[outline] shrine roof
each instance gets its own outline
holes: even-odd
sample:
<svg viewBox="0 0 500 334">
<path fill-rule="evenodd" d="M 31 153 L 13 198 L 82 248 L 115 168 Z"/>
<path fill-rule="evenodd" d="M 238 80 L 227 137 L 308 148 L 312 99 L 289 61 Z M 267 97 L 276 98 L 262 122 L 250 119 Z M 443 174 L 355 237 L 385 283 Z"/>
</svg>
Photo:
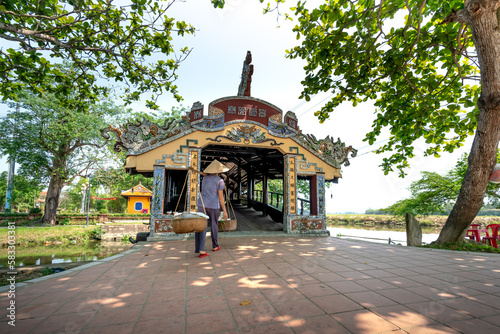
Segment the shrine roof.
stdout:
<svg viewBox="0 0 500 334">
<path fill-rule="evenodd" d="M 130 197 L 134 196 L 139 197 L 152 197 L 152 191 L 143 186 L 140 182 L 139 184 L 130 189 L 123 191 L 119 194 L 123 197 Z"/>
</svg>

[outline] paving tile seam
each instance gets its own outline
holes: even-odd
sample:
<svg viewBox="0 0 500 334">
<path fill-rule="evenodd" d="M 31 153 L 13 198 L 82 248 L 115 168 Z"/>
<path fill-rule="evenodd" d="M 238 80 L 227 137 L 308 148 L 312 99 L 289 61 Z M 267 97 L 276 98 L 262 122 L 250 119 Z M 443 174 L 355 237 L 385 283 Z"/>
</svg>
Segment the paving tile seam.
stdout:
<svg viewBox="0 0 500 334">
<path fill-rule="evenodd" d="M 273 269 L 269 268 L 259 257 L 260 262 L 267 266 L 267 268 L 274 272 L 281 280 L 289 286 L 289 288 L 294 290 L 299 293 L 304 297 L 303 299 L 307 300 L 320 309 L 326 315 L 327 315 L 338 323 L 331 315 L 332 314 L 345 313 L 343 312 L 331 313 L 329 314 L 322 308 L 308 297 L 301 292 L 295 288 L 280 275 L 276 273 Z M 267 301 L 273 308 L 285 321 L 288 324 L 287 320 L 284 317 L 275 307 L 273 302 L 272 302 L 266 297 L 261 288 L 257 288 Z M 342 295 L 361 307 L 366 310 L 370 310 L 362 305 L 341 293 L 337 291 L 341 295 Z M 301 270 L 301 269 L 297 267 L 288 261 L 286 260 L 284 261 L 290 264 L 295 268 Z M 306 317 L 302 318 L 295 318 L 292 320 L 302 319 L 313 318 L 311 317 Z M 332 271 L 327 268 L 323 267 L 322 268 L 326 269 L 330 272 Z M 289 326 L 294 333 L 293 327 Z M 345 328 L 341 323 L 338 324 Z M 249 279 L 251 278 L 247 276 Z M 401 327 L 395 326 L 399 328 Z"/>
<path fill-rule="evenodd" d="M 237 327 L 238 333 L 245 329 L 258 329 L 261 327 L 266 327 L 270 325 L 274 325 L 279 324 L 281 325 L 286 324 L 289 329 L 294 333 L 296 333 L 292 326 L 289 325 L 286 320 L 282 321 L 276 321 L 263 324 L 259 324 L 254 326 L 247 326 Z M 231 332 L 231 330 L 227 331 L 230 332 Z M 261 333 L 262 333 L 262 331 L 258 332 Z"/>
<path fill-rule="evenodd" d="M 414 325 L 406 326 L 402 327 L 402 326 L 396 324 L 395 322 L 391 321 L 391 317 L 377 312 L 377 308 L 374 308 L 371 312 L 379 316 L 392 324 L 402 330 L 422 327 L 422 325 L 418 325 L 412 326 Z M 418 311 L 410 307 L 409 308 L 412 312 L 421 316 L 431 321 L 431 323 L 429 324 L 423 325 L 426 327 L 430 325 L 435 325 L 440 324 L 444 325 L 445 323 L 430 317 L 421 312 Z M 420 303 L 412 303 L 403 305 L 405 307 L 408 305 L 418 304 Z M 432 324 L 432 320 L 433 321 L 437 322 L 434 324 Z M 386 306 L 382 306 L 382 308 L 384 307 Z"/>
<path fill-rule="evenodd" d="M 441 304 L 465 315 L 470 318 L 463 321 L 468 321 L 476 319 L 490 323 L 485 319 L 482 318 L 490 317 L 491 322 L 491 316 L 474 316 L 464 310 L 460 310 L 460 308 L 454 308 L 445 302 L 465 298 L 470 299 L 474 296 L 468 296 L 458 295 L 456 290 L 452 290 L 452 286 L 464 287 L 469 289 L 474 290 L 462 285 L 462 283 L 474 283 L 483 284 L 489 281 L 485 280 L 477 279 L 472 279 L 465 276 L 464 281 L 456 282 L 450 281 L 452 282 L 445 281 L 440 277 L 435 279 L 438 279 L 442 281 L 438 284 L 431 285 L 440 291 L 438 292 L 443 292 L 448 293 L 453 295 L 453 297 L 446 298 L 442 298 L 437 300 L 429 300 L 426 302 L 418 302 L 406 303 L 402 304 L 396 301 L 393 301 L 399 305 L 406 305 L 415 307 L 415 304 L 424 303 L 434 303 Z M 286 283 L 290 288 L 295 290 L 305 298 L 302 299 L 308 300 L 312 302 L 311 299 L 297 289 L 302 286 L 306 286 L 309 284 L 303 284 L 296 286 L 292 283 L 289 282 L 284 279 L 285 276 L 280 275 L 274 270 L 269 267 L 266 263 L 266 259 L 259 255 L 263 253 L 255 252 L 253 253 L 257 256 L 252 257 L 257 260 L 275 274 L 280 278 L 282 282 Z M 189 271 L 188 269 L 199 269 L 199 267 L 195 267 L 187 268 L 191 265 L 195 264 L 197 259 L 188 259 L 189 253 L 189 243 L 184 243 L 187 250 L 185 255 L 184 264 L 184 287 L 184 298 L 187 302 L 187 295 L 188 281 L 187 279 Z M 234 316 L 228 302 L 227 295 L 222 288 L 222 284 L 217 273 L 215 269 L 215 262 L 213 262 L 215 259 L 210 258 L 211 267 L 211 271 L 214 276 L 217 280 L 218 285 L 221 290 L 225 300 L 226 305 L 230 311 L 233 316 L 233 323 L 235 323 Z M 279 250 L 285 253 L 285 250 L 289 250 L 291 255 L 292 254 L 298 257 L 302 260 L 306 261 L 304 265 L 307 265 L 307 263 L 322 266 L 322 265 L 305 256 L 300 255 L 303 254 L 301 250 L 293 249 L 288 249 L 284 247 Z M 241 254 L 231 253 L 228 252 L 231 258 L 233 263 L 235 263 L 237 268 L 243 273 L 246 278 L 252 281 L 247 273 L 243 270 L 241 266 L 234 258 L 242 255 Z M 405 290 L 413 288 L 411 287 L 393 286 L 393 288 L 383 289 L 378 290 L 368 289 L 366 290 L 375 292 L 378 291 L 388 291 L 397 289 L 401 289 L 408 292 L 418 295 L 418 293 L 411 291 Z M 365 307 L 357 302 L 351 299 L 342 293 L 340 295 L 344 296 L 349 299 L 356 304 L 359 305 L 362 309 L 376 314 L 371 307 Z M 279 304 L 279 302 L 271 302 L 263 293 L 261 288 L 257 288 L 262 295 L 268 304 L 274 305 L 275 304 Z M 134 324 L 134 329 L 144 309 L 144 303 L 142 308 Z M 184 321 L 184 327 L 186 331 L 187 325 L 186 319 L 187 317 L 187 310 L 185 307 L 184 312 L 185 316 Z M 365 278 L 361 279 L 352 279 L 352 281 L 356 283 L 360 281 L 366 281 L 371 279 L 369 278 Z M 438 273 L 433 274 L 435 275 L 453 275 L 448 271 Z M 167 254 L 171 251 L 170 247 L 167 253 L 163 256 L 162 265 L 166 260 Z M 328 267 L 324 267 L 327 271 L 327 273 L 335 273 L 334 269 L 329 269 Z M 414 312 L 425 317 L 428 317 L 412 308 L 410 309 Z M 488 306 L 485 300 L 483 304 L 481 300 L 473 300 L 476 302 Z M 286 262 L 295 268 L 301 270 L 300 267 L 292 265 L 294 262 Z M 488 295 L 488 293 L 486 292 L 476 290 L 479 294 Z M 411 280 L 411 276 L 402 275 L 401 277 Z M 346 312 L 332 313 L 327 315 L 332 318 L 331 314 L 339 314 L 348 312 L 347 310 Z M 156 276 L 161 271 L 161 265 L 159 265 Z M 303 318 L 296 318 L 299 319 L 311 319 L 315 317 L 305 317 Z M 152 284 L 147 297 L 148 299 L 151 292 L 153 284 Z M 440 323 L 447 327 L 442 321 L 436 320 L 438 324 Z M 416 272 L 416 276 L 424 276 L 423 274 Z M 382 278 L 375 277 L 374 279 L 378 279 L 382 281 L 386 281 Z M 500 284 L 500 280 L 498 280 L 497 284 L 493 285 L 496 287 Z M 47 320 L 49 317 L 45 317 L 40 323 Z M 390 323 L 393 323 L 389 320 L 380 315 L 383 318 Z M 284 316 L 281 316 L 287 324 L 288 320 L 284 319 Z M 236 327 L 236 331 L 240 332 L 240 328 Z M 500 293 L 491 293 L 491 295 L 497 295 Z M 457 321 L 450 321 L 445 323 L 453 323 Z M 268 323 L 261 325 L 264 326 L 268 325 L 272 323 Z M 319 283 L 325 284 L 323 281 L 319 280 Z M 149 248 L 148 252 L 153 250 L 153 248 Z M 257 247 L 262 246 L 266 245 L 259 244 Z M 145 258 L 143 257 L 138 263 L 142 263 L 140 262 Z M 382 296 L 390 300 L 392 300 L 391 298 Z M 279 313 L 275 307 L 273 307 L 275 311 Z M 477 263 L 474 261 L 470 261 L 470 263 Z M 473 269 L 467 271 L 469 272 L 473 272 Z M 394 324 L 397 328 L 403 328 L 398 326 Z M 408 329 L 414 327 L 403 327 Z M 418 282 L 415 277 L 414 281 L 418 283 Z M 124 286 L 123 281 L 120 286 Z M 155 281 L 158 279 L 157 276 L 155 277 Z M 108 270 L 111 270 L 112 264 Z M 355 270 L 358 271 L 363 272 L 363 270 Z M 420 295 L 424 298 L 425 298 L 425 295 Z M 306 272 L 305 273 L 311 276 L 313 276 Z M 255 327 L 256 326 L 251 326 L 248 328 Z M 290 329 L 295 332 L 293 328 Z M 386 271 L 381 269 L 377 270 Z M 450 265 L 456 265 L 455 263 Z M 275 323 L 281 323 L 280 321 Z M 101 276 L 106 272 L 102 273 Z M 415 326 L 418 327 L 423 327 L 421 326 Z M 130 275 L 133 271 L 129 273 Z M 496 326 L 494 323 L 492 325 Z"/>
<path fill-rule="evenodd" d="M 37 322 L 36 326 L 33 326 L 33 328 L 29 330 L 26 334 L 31 334 L 39 325 L 43 324 L 43 322 L 47 320 L 50 316 L 43 316 L 45 317 L 40 317 L 37 319 L 44 319 Z M 36 319 L 38 318 L 30 317 L 28 318 L 20 319 L 20 321 L 25 320 Z"/>
<path fill-rule="evenodd" d="M 348 297 L 343 294 L 342 295 L 349 299 L 353 302 L 361 306 L 362 308 L 366 310 L 371 311 L 371 308 L 367 308 Z M 388 319 L 385 319 L 395 326 L 401 329 L 401 327 L 392 322 Z M 268 267 L 268 269 L 272 270 L 275 274 L 277 274 L 275 271 Z M 395 289 L 400 288 L 396 286 L 395 285 L 393 289 Z M 395 301 L 393 302 L 396 302 L 399 306 L 399 302 Z M 318 305 L 313 302 L 313 304 L 314 304 L 319 307 L 319 305 Z M 299 269 L 301 269 L 295 266 L 294 266 L 295 268 Z M 305 298 L 312 302 L 309 298 Z M 281 275 L 277 275 L 281 278 L 282 278 Z M 265 264 L 262 260 L 261 262 L 264 264 Z M 383 289 L 386 290 L 391 290 L 389 289 Z M 455 298 L 459 298 L 458 296 Z M 288 283 L 287 281 L 284 282 Z M 301 292 L 299 291 L 298 291 L 299 293 Z M 453 282 L 448 282 L 451 283 Z M 444 283 L 446 283 L 445 281 Z M 389 297 L 388 299 L 390 299 Z M 422 316 L 424 316 L 423 314 Z"/>
<path fill-rule="evenodd" d="M 383 316 L 383 315 L 379 314 L 373 310 L 372 310 L 364 308 L 363 309 L 357 310 L 355 311 L 365 311 L 369 312 L 374 315 L 382 318 L 389 323 L 394 326 L 397 327 L 397 330 L 390 330 L 378 332 L 376 334 L 389 333 L 397 331 L 403 331 L 407 332 L 403 329 L 407 329 L 410 327 L 402 327 L 392 322 L 388 319 Z M 332 319 L 336 321 L 345 328 L 349 333 L 358 334 L 356 333 L 351 331 L 340 322 L 333 317 L 333 315 L 337 315 L 346 314 L 354 311 L 350 310 L 352 311 L 346 311 L 331 313 L 328 314 Z"/>
<path fill-rule="evenodd" d="M 168 248 L 166 253 L 163 257 L 162 262 L 158 267 L 158 269 L 154 280 L 150 287 L 145 300 L 138 315 L 136 320 L 133 325 L 132 330 L 132 334 L 135 330 L 135 328 L 143 312 L 148 299 L 151 293 L 153 287 L 155 283 L 159 272 L 160 272 L 163 265 L 170 249 Z M 139 263 L 141 263 L 147 253 L 149 255 L 154 247 L 155 246 L 151 246 L 148 250 Z M 144 245 L 142 249 L 141 247 L 141 251 L 144 247 Z"/>
<path fill-rule="evenodd" d="M 55 313 L 51 313 L 51 314 L 44 317 L 43 316 L 43 320 L 36 324 L 38 325 L 34 326 L 32 326 L 34 327 L 25 334 L 30 334 L 39 329 L 38 326 L 43 325 L 43 323 L 49 319 Z M 91 320 L 89 318 L 89 320 L 87 322 Z M 95 314 L 94 315 L 95 317 Z"/>
<path fill-rule="evenodd" d="M 374 307 L 373 309 L 369 309 L 365 308 L 364 311 L 367 311 L 377 316 L 382 318 L 394 326 L 398 328 L 398 330 L 390 330 L 382 332 L 377 332 L 380 333 L 389 333 L 397 331 L 401 331 L 408 332 L 405 330 L 408 330 L 414 328 L 427 327 L 431 325 L 435 325 L 431 322 L 432 323 L 421 326 L 423 325 L 415 325 L 403 326 L 399 325 L 393 320 L 391 321 L 392 317 L 379 313 L 375 310 L 379 307 Z M 412 309 L 411 308 L 412 311 L 425 318 L 430 320 L 431 321 L 436 321 L 436 325 L 441 323 L 419 312 Z M 337 314 L 347 313 L 351 311 L 346 311 L 348 312 L 344 312 L 334 313 Z M 381 306 L 380 308 L 387 307 L 385 306 Z M 398 303 L 398 305 L 402 305 L 400 304 Z"/>
<path fill-rule="evenodd" d="M 60 276 L 64 276 L 68 274 L 69 273 L 63 272 L 60 273 L 46 276 L 41 278 L 45 279 L 39 280 L 40 278 L 34 279 L 34 280 L 28 282 L 36 283 L 39 282 L 36 280 L 43 281 L 50 279 L 55 279 Z M 37 302 L 37 299 L 41 298 L 47 294 L 51 294 L 52 292 L 51 291 L 47 291 L 47 292 L 42 294 L 36 298 L 25 304 L 24 306 L 28 306 L 32 304 Z M 71 299 L 69 299 L 69 300 L 54 311 L 54 313 L 58 311 L 71 301 Z M 84 293 L 86 291 L 80 291 L 80 292 L 75 295 L 77 296 Z M 84 287 L 86 288 L 92 284 L 92 282 L 88 282 L 88 284 Z M 94 281 L 96 280 L 103 275 L 104 275 L 104 271 L 102 274 L 97 277 Z M 103 263 L 98 263 L 94 265 L 98 265 Z M 88 266 L 91 267 L 93 266 Z M 74 269 L 76 268 L 71 268 Z M 58 275 L 61 274 L 63 275 Z"/>
<path fill-rule="evenodd" d="M 493 325 L 497 326 L 497 323 L 495 323 L 489 320 L 489 318 L 493 318 L 490 316 L 487 316 L 480 318 L 480 320 L 485 321 Z"/>
<path fill-rule="evenodd" d="M 322 315 L 313 316 L 305 318 L 295 318 L 290 320 L 290 322 L 295 320 L 304 319 L 312 319 L 322 317 L 326 316 L 325 315 L 334 321 L 340 326 L 345 329 L 346 332 L 356 334 L 351 331 L 341 323 L 332 317 L 332 314 L 329 314 L 325 312 L 325 313 L 326 314 Z M 293 329 L 293 325 L 292 327 L 292 331 L 293 330 L 295 334 L 295 332 Z M 336 313 L 334 314 L 339 314 L 337 313 Z M 288 320 L 287 322 L 289 322 Z"/>
<path fill-rule="evenodd" d="M 332 271 L 328 268 L 324 266 L 324 263 L 318 263 L 317 258 L 311 258 L 311 260 L 307 259 L 308 262 L 320 267 L 324 269 L 329 272 L 331 272 Z M 303 268 L 300 268 L 297 266 L 291 261 L 283 259 L 283 261 L 289 264 L 295 268 L 301 271 L 305 274 L 311 275 L 311 273 L 309 273 L 303 270 Z M 270 269 L 276 274 L 280 276 L 277 272 L 272 269 L 268 267 Z M 334 263 L 339 263 L 332 260 L 328 260 Z M 353 270 L 354 272 L 354 269 L 350 269 Z M 344 270 L 347 271 L 349 270 Z"/>
<path fill-rule="evenodd" d="M 186 334 L 187 328 L 187 313 L 188 293 L 188 287 L 187 283 L 188 277 L 188 264 L 189 246 L 188 242 L 185 242 L 185 248 L 186 252 L 184 262 L 185 260 L 185 272 L 184 293 L 184 334 Z"/>
<path fill-rule="evenodd" d="M 233 262 L 237 263 L 238 268 L 244 272 L 247 279 L 253 282 L 253 281 L 246 273 L 241 267 L 241 266 L 235 259 L 233 255 L 229 253 L 229 255 L 233 261 Z M 274 310 L 279 313 L 270 302 L 267 298 L 257 286 L 257 290 L 261 293 L 263 297 L 271 307 L 273 307 Z M 226 300 L 227 305 L 229 306 L 229 304 L 227 300 L 227 297 L 222 288 L 222 284 L 221 286 L 219 281 L 219 284 L 223 292 L 224 296 Z M 237 326 L 236 319 L 234 318 L 234 314 L 230 307 L 230 311 L 233 318 L 233 320 Z M 219 280 L 217 275 L 215 272 L 218 282 Z"/>
<path fill-rule="evenodd" d="M 267 297 L 262 291 L 262 289 L 258 287 L 256 287 L 259 292 L 263 297 L 265 299 L 269 306 L 273 308 L 275 312 L 277 312 L 283 320 L 283 322 L 287 323 L 288 328 L 290 328 L 295 334 L 295 332 L 291 326 L 286 322 L 286 320 L 276 308 L 274 305 Z M 240 332 L 240 328 L 237 323 L 231 308 L 229 306 L 229 302 L 228 304 L 226 293 L 225 295 L 224 291 L 221 286 L 227 305 L 228 306 L 234 322 L 238 331 L 239 334 Z M 280 275 L 278 275 L 281 280 L 285 283 L 288 284 Z M 250 281 L 254 281 L 246 274 L 245 273 L 247 280 L 248 278 Z M 237 262 L 231 254 L 230 255 L 231 257 L 236 264 Z M 304 295 L 295 289 L 293 289 L 302 295 L 307 299 Z M 238 267 L 242 270 L 243 270 L 239 264 L 238 263 Z M 260 259 L 259 257 L 259 261 L 264 264 Z M 267 323 L 264 325 L 268 325 L 271 323 Z M 268 269 L 273 270 L 269 268 L 268 266 Z M 217 279 L 219 278 L 216 275 Z M 281 322 L 276 322 L 279 323 L 283 323 Z"/>
<path fill-rule="evenodd" d="M 139 252 L 143 250 L 147 245 L 144 244 L 140 245 L 135 245 L 129 250 L 125 252 L 117 255 L 123 255 L 121 256 L 114 256 L 114 258 L 104 262 L 109 262 L 115 259 L 118 259 L 118 261 L 110 266 L 109 268 L 95 279 L 94 282 L 106 273 L 113 269 L 113 267 L 117 265 L 122 259 L 128 255 L 134 254 Z M 101 311 L 106 308 L 104 304 L 101 304 L 99 308 L 95 311 L 93 315 L 83 326 L 81 330 L 85 330 L 92 322 Z M 118 289 L 122 287 L 127 279 L 124 279 L 119 285 L 115 287 L 108 298 L 112 297 Z M 135 269 L 128 273 L 127 278 L 131 275 Z M 135 246 L 139 246 L 135 251 L 131 251 Z M 138 262 L 139 265 L 141 263 L 142 259 L 141 258 Z M 80 294 L 86 293 L 86 291 L 81 291 Z M 135 305 L 131 305 L 128 307 L 132 307 Z M 139 315 L 138 317 L 136 320 L 139 320 Z M 135 323 L 138 321 L 134 322 Z M 93 327 L 88 327 L 91 328 Z"/>
</svg>

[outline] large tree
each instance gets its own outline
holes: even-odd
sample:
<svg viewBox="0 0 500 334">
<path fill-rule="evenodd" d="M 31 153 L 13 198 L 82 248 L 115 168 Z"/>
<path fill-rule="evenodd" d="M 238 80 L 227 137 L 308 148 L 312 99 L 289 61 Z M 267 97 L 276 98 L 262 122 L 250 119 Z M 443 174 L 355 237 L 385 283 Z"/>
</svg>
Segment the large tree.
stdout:
<svg viewBox="0 0 500 334">
<path fill-rule="evenodd" d="M 48 95 L 44 97 L 35 96 L 28 92 L 19 92 L 19 98 L 17 103 L 9 103 L 10 107 L 5 116 L 0 119 L 0 151 L 2 155 L 7 155 L 16 160 L 21 174 L 30 175 L 34 178 L 48 181 L 44 215 L 41 221 L 46 224 L 54 225 L 56 221 L 56 215 L 62 188 L 78 176 L 85 176 L 90 173 L 90 169 L 109 160 L 109 154 L 106 147 L 107 141 L 101 135 L 100 130 L 113 121 L 113 117 L 124 112 L 123 108 L 115 105 L 111 102 L 89 105 L 86 112 L 65 108 L 62 102 L 54 95 Z"/>
<path fill-rule="evenodd" d="M 191 25 L 167 15 L 167 10 L 177 1 L 171 0 L 44 0 L 18 1 L 0 1 L 0 37 L 5 43 L 0 49 L 0 92 L 4 100 L 17 100 L 19 92 L 27 88 L 42 96 L 49 94 L 59 97 L 66 107 L 74 107 L 80 110 L 97 101 L 98 96 L 105 96 L 110 92 L 109 80 L 124 84 L 124 100 L 128 103 L 139 100 L 142 93 L 148 92 L 153 95 L 147 102 L 147 106 L 157 110 L 156 98 L 164 92 L 172 93 L 177 99 L 181 99 L 173 82 L 177 77 L 176 71 L 180 63 L 190 52 L 189 47 L 174 48 L 173 35 L 193 34 L 195 30 Z M 54 65 L 64 60 L 76 63 L 75 74 L 68 76 Z M 224 1 L 210 0 L 215 7 L 223 7 Z M 67 95 L 70 90 L 74 92 L 73 97 L 68 100 Z M 51 84 L 55 81 L 62 82 L 57 87 Z"/>
<path fill-rule="evenodd" d="M 376 118 L 365 140 L 371 144 L 381 137 L 389 136 L 389 141 L 376 152 L 391 152 L 390 157 L 384 159 L 382 166 L 386 173 L 396 168 L 403 174 L 410 158 L 415 157 L 414 145 L 417 140 L 424 140 L 429 145 L 424 154 L 439 156 L 442 151 L 450 152 L 463 145 L 464 139 L 476 132 L 468 160 L 468 167 L 455 205 L 436 242 L 441 243 L 459 241 L 483 204 L 483 200 L 489 177 L 496 162 L 496 155 L 500 134 L 500 50 L 499 15 L 500 0 L 383 0 L 335 1 L 331 0 L 314 9 L 308 9 L 305 2 L 299 2 L 294 10 L 299 22 L 294 29 L 302 44 L 290 50 L 287 57 L 305 59 L 308 63 L 305 67 L 306 75 L 301 96 L 307 100 L 317 92 L 330 91 L 333 98 L 315 114 L 323 122 L 332 111 L 346 101 L 356 104 L 363 101 L 375 100 Z M 390 133 L 382 132 L 387 127 Z"/>
</svg>

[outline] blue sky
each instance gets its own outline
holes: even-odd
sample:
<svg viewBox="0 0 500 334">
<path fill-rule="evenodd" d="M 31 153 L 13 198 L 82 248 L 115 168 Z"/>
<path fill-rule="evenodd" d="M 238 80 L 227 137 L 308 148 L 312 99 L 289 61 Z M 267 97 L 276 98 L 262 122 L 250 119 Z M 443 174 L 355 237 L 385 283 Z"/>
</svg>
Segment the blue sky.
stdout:
<svg viewBox="0 0 500 334">
<path fill-rule="evenodd" d="M 198 30 L 195 36 L 176 38 L 174 42 L 176 50 L 186 46 L 193 48 L 190 55 L 181 65 L 177 84 L 184 101 L 180 103 L 189 108 L 196 100 L 204 104 L 206 114 L 209 102 L 222 97 L 236 95 L 240 79 L 242 66 L 247 51 L 251 51 L 254 70 L 251 95 L 276 105 L 285 113 L 290 110 L 298 116 L 299 126 L 303 132 L 313 134 L 318 138 L 324 138 L 328 135 L 358 149 L 358 157 L 351 160 L 351 165 L 342 169 L 343 179 L 326 191 L 328 213 L 343 212 L 363 212 L 367 209 L 387 207 L 400 199 L 408 197 L 409 193 L 407 189 L 412 181 L 417 180 L 423 170 L 443 173 L 454 166 L 461 154 L 469 151 L 472 140 L 468 140 L 462 149 L 452 154 L 443 154 L 442 158 L 422 157 L 425 146 L 421 143 L 416 143 L 416 157 L 411 160 L 411 167 L 406 178 L 402 179 L 395 173 L 385 176 L 379 166 L 383 157 L 370 152 L 380 145 L 369 146 L 362 140 L 370 129 L 375 110 L 371 102 L 359 104 L 355 108 L 348 104 L 343 105 L 331 115 L 329 120 L 321 125 L 314 115 L 331 93 L 319 94 L 306 103 L 299 99 L 304 62 L 298 59 L 292 60 L 285 58 L 285 51 L 299 44 L 292 30 L 295 23 L 282 20 L 278 23 L 274 14 L 262 15 L 262 8 L 257 0 L 227 0 L 223 10 L 215 10 L 208 0 L 188 0 L 174 4 L 169 10 L 168 14 L 193 24 Z M 171 96 L 165 95 L 159 98 L 159 106 L 166 111 L 179 104 Z M 6 158 L 1 158 L 0 171 L 7 170 Z M 141 103 L 133 104 L 133 109 L 147 111 Z M 377 142 L 383 141 L 389 137 L 382 135 Z"/>
<path fill-rule="evenodd" d="M 351 165 L 342 169 L 343 179 L 326 191 L 327 199 L 327 209 L 329 213 L 353 211 L 363 213 L 366 209 L 386 207 L 401 199 L 409 196 L 408 188 L 411 182 L 417 180 L 423 170 L 443 173 L 454 166 L 461 154 L 470 150 L 471 140 L 460 150 L 452 154 L 444 154 L 441 158 L 423 157 L 424 143 L 416 143 L 416 156 L 411 162 L 412 167 L 407 171 L 408 176 L 402 179 L 395 173 L 385 176 L 379 166 L 383 157 L 370 152 L 382 144 L 371 146 L 362 141 L 371 127 L 375 110 L 373 104 L 369 102 L 360 104 L 356 107 L 346 104 L 334 112 L 324 124 L 320 124 L 314 114 L 332 93 L 320 94 L 306 103 L 298 99 L 301 91 L 301 81 L 304 77 L 303 67 L 306 63 L 298 59 L 293 60 L 285 58 L 285 51 L 299 44 L 292 29 L 296 22 L 280 20 L 279 27 L 274 14 L 262 15 L 262 10 L 257 1 L 229 0 L 223 10 L 214 10 L 208 1 L 188 1 L 173 7 L 170 13 L 191 23 L 199 30 L 193 38 L 184 39 L 178 46 L 188 45 L 193 48 L 192 53 L 180 68 L 178 85 L 181 95 L 185 98 L 184 105 L 189 107 L 198 100 L 205 105 L 205 112 L 210 102 L 221 97 L 235 95 L 239 84 L 242 66 L 247 50 L 251 51 L 254 68 L 252 79 L 252 96 L 273 103 L 285 112 L 292 109 L 298 117 L 299 126 L 303 132 L 313 134 L 318 138 L 324 138 L 328 135 L 334 138 L 339 138 L 347 144 L 359 149 L 358 157 L 351 160 Z M 165 106 L 175 103 L 166 97 Z M 388 135 L 381 135 L 379 142 L 388 139 Z"/>
</svg>

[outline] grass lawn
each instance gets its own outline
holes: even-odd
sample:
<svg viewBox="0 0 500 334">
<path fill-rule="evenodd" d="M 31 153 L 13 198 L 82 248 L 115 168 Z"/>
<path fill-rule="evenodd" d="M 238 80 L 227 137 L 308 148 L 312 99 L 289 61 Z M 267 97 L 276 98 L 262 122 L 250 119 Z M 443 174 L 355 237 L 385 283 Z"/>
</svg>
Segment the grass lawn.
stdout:
<svg viewBox="0 0 500 334">
<path fill-rule="evenodd" d="M 14 229 L 4 228 L 0 228 L 0 242 L 2 243 L 2 247 L 6 247 L 9 241 L 8 236 L 9 231 L 15 231 L 15 244 L 18 246 L 25 246 L 37 244 L 42 244 L 56 242 L 56 241 L 64 243 L 84 243 L 96 238 L 100 235 L 100 227 L 91 226 L 87 227 L 81 226 L 55 226 L 51 227 L 17 227 Z"/>
</svg>

